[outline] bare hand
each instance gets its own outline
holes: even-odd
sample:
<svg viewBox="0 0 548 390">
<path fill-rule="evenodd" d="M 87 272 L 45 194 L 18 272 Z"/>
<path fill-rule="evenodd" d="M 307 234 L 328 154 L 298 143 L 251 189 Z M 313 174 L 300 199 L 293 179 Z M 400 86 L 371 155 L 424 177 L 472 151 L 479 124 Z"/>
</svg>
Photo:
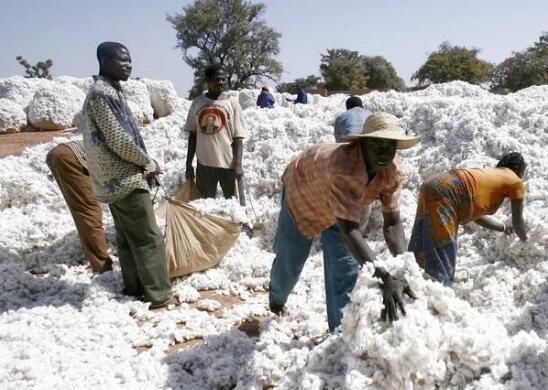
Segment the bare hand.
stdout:
<svg viewBox="0 0 548 390">
<path fill-rule="evenodd" d="M 391 322 L 399 319 L 398 312 L 398 308 L 404 316 L 406 314 L 403 302 L 403 293 L 414 299 L 418 298 L 410 288 L 407 281 L 395 278 L 384 270 L 377 268 L 374 275 L 381 278 L 382 282 L 381 288 L 383 292 L 383 302 L 384 308 L 381 313 L 381 317 L 383 321 L 389 320 Z"/>
<path fill-rule="evenodd" d="M 242 166 L 235 165 L 233 172 L 235 179 L 240 180 L 243 176 L 244 174 Z"/>
<path fill-rule="evenodd" d="M 186 167 L 185 176 L 186 179 L 189 180 L 194 179 L 195 177 L 194 169 L 192 165 Z"/>
</svg>

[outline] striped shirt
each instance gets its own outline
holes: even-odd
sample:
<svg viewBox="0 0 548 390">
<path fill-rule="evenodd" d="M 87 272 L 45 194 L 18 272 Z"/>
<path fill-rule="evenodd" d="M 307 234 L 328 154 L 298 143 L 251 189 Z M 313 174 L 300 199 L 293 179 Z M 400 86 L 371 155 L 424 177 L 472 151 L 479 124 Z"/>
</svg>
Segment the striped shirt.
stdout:
<svg viewBox="0 0 548 390">
<path fill-rule="evenodd" d="M 375 175 L 372 180 L 369 180 L 359 143 L 351 143 L 335 144 L 327 143 L 317 145 L 309 148 L 296 157 L 286 168 L 282 177 L 287 205 L 294 222 L 301 232 L 310 239 L 336 223 L 337 218 L 348 220 L 359 223 L 362 209 L 379 198 L 384 212 L 393 212 L 399 210 L 400 192 L 404 174 L 400 159 L 396 156 L 391 164 L 382 172 Z"/>
<path fill-rule="evenodd" d="M 71 140 L 73 141 L 69 141 L 62 143 L 65 145 L 69 147 L 75 155 L 78 160 L 85 170 L 87 171 L 87 162 L 84 148 L 82 140 Z"/>
</svg>

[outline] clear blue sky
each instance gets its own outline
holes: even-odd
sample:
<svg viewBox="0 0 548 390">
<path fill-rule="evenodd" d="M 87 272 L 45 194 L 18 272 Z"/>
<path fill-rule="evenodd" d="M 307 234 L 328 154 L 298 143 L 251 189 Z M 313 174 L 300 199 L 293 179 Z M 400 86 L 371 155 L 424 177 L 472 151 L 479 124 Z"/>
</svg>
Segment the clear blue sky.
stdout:
<svg viewBox="0 0 548 390">
<path fill-rule="evenodd" d="M 501 61 L 515 51 L 523 50 L 537 40 L 542 31 L 548 31 L 548 0 L 457 0 L 453 1 L 433 0 L 388 0 L 384 1 L 354 0 L 266 0 L 267 9 L 264 17 L 269 25 L 282 34 L 279 58 L 284 67 L 283 81 L 288 81 L 311 74 L 319 74 L 320 54 L 331 48 L 348 48 L 366 55 L 382 55 L 392 63 L 401 77 L 409 84 L 411 75 L 424 63 L 429 52 L 435 50 L 442 41 L 481 49 L 480 58 L 496 63 Z M 181 96 L 185 97 L 192 84 L 192 70 L 182 61 L 180 49 L 176 49 L 175 31 L 165 19 L 167 15 L 181 12 L 183 6 L 193 2 L 178 0 L 0 0 L 0 78 L 23 73 L 23 69 L 14 58 L 20 54 L 32 63 L 49 58 L 54 61 L 53 75 L 88 76 L 97 72 L 95 50 L 98 43 L 107 40 L 120 41 L 128 46 L 134 61 L 134 76 L 172 80 Z"/>
</svg>

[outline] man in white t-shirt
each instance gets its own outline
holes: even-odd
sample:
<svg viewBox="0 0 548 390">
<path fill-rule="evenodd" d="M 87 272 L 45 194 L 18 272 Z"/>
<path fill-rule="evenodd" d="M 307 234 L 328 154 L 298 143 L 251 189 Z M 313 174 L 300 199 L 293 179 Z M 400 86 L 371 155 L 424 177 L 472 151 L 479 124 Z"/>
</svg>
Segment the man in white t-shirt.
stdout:
<svg viewBox="0 0 548 390">
<path fill-rule="evenodd" d="M 205 75 L 208 86 L 208 91 L 194 100 L 189 110 L 185 129 L 189 134 L 185 177 L 189 179 L 194 177 L 193 159 L 195 154 L 197 158 L 196 184 L 203 197 L 216 197 L 217 184 L 220 184 L 224 197 L 229 198 L 235 195 L 235 181 L 240 179 L 243 175 L 242 162 L 243 140 L 245 136 L 245 123 L 242 110 L 237 98 L 229 96 L 225 91 L 227 80 L 226 73 L 219 64 L 211 64 L 205 70 Z"/>
</svg>

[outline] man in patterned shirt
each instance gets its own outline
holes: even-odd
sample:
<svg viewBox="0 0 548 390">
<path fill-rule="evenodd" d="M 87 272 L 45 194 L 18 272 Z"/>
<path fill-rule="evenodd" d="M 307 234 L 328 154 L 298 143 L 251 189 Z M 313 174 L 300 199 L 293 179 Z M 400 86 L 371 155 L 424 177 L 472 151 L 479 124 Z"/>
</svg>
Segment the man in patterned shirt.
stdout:
<svg viewBox="0 0 548 390">
<path fill-rule="evenodd" d="M 76 140 L 59 144 L 50 150 L 46 158 L 46 162 L 64 197 L 75 223 L 83 251 L 90 263 L 93 272 L 100 273 L 112 270 L 112 261 L 108 253 L 107 244 L 102 222 L 102 210 L 100 205 L 97 201 L 92 189 L 88 171 L 86 157 L 82 141 Z"/>
<path fill-rule="evenodd" d="M 126 102 L 120 82 L 128 79 L 132 69 L 131 59 L 128 49 L 120 43 L 112 42 L 102 42 L 97 49 L 97 56 L 100 66 L 100 72 L 88 94 L 83 109 L 84 125 L 83 138 L 88 161 L 88 167 L 94 192 L 98 200 L 109 205 L 116 229 L 118 253 L 126 294 L 138 297 L 144 296 L 145 300 L 151 302 L 150 308 L 156 308 L 177 302 L 171 294 L 171 288 L 168 274 L 163 237 L 156 223 L 148 186 L 160 172 L 159 166 L 148 154 L 140 133 Z"/>
<path fill-rule="evenodd" d="M 356 282 L 359 265 L 373 261 L 375 257 L 359 230 L 361 210 L 378 198 L 382 204 L 384 223 L 383 233 L 388 247 L 393 255 L 404 253 L 406 249 L 406 242 L 399 215 L 399 205 L 400 191 L 404 175 L 400 160 L 396 155 L 396 150 L 409 148 L 419 142 L 419 138 L 406 135 L 395 116 L 380 112 L 369 116 L 364 124 L 362 133 L 347 135 L 351 143 L 319 144 L 304 151 L 289 164 L 281 178 L 284 186 L 277 230 L 273 245 L 276 256 L 271 269 L 269 301 L 271 311 L 277 314 L 283 313 L 288 296 L 297 282 L 305 262 L 309 255 L 313 237 L 320 234 L 324 258 L 324 275 L 329 329 L 333 331 L 341 322 L 341 310 L 349 300 L 349 295 Z M 415 297 L 406 282 L 395 278 L 381 268 L 375 268 L 375 275 L 382 280 L 384 309 L 383 318 L 393 321 L 398 318 L 398 307 L 404 315 L 403 293 Z"/>
</svg>

